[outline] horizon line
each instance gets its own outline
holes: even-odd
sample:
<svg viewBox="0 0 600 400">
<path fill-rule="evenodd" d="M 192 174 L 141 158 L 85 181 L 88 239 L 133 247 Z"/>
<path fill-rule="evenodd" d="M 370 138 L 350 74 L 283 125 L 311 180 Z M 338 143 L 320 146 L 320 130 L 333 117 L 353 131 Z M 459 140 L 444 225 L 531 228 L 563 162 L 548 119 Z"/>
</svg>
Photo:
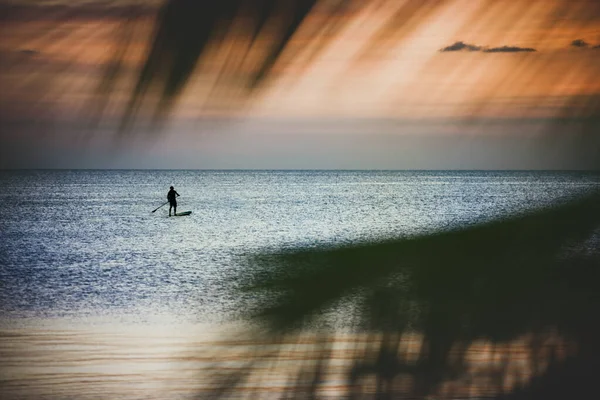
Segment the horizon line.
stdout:
<svg viewBox="0 0 600 400">
<path fill-rule="evenodd" d="M 0 172 L 23 171 L 195 171 L 218 172 L 262 172 L 300 172 L 304 171 L 309 172 L 335 172 L 339 171 L 350 172 L 447 172 L 451 171 L 458 172 L 593 172 L 600 173 L 600 169 L 546 169 L 548 168 L 533 169 L 475 169 L 463 168 L 435 169 L 400 169 L 378 168 L 366 168 L 362 169 L 358 168 L 0 168 Z"/>
</svg>

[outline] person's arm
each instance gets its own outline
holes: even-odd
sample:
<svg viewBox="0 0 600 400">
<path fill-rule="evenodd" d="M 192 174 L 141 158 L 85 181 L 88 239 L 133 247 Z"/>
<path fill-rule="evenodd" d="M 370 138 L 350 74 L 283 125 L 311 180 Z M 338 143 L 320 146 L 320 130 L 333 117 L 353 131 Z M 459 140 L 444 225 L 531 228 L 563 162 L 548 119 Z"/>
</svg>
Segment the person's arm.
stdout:
<svg viewBox="0 0 600 400">
<path fill-rule="evenodd" d="M 180 196 L 176 191 L 175 194 L 179 197 Z"/>
</svg>

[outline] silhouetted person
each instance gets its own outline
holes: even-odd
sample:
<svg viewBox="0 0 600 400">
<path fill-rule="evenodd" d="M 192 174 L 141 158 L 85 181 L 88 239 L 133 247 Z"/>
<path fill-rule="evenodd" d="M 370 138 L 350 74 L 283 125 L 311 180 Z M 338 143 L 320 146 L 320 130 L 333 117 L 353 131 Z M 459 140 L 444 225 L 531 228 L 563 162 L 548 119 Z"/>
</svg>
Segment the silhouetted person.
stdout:
<svg viewBox="0 0 600 400">
<path fill-rule="evenodd" d="M 170 189 L 167 195 L 167 200 L 168 200 L 170 204 L 169 211 L 169 216 L 171 216 L 171 209 L 175 210 L 174 211 L 173 215 L 176 215 L 176 211 L 177 205 L 176 197 L 180 195 L 175 191 L 173 186 L 170 186 Z"/>
</svg>

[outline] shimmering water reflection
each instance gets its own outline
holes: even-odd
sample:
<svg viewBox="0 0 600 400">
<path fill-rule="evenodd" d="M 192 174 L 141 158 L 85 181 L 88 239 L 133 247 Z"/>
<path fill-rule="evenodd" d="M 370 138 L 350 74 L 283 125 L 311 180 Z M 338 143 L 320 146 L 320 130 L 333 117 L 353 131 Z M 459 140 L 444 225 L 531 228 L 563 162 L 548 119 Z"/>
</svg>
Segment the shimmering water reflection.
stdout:
<svg viewBox="0 0 600 400">
<path fill-rule="evenodd" d="M 310 247 L 358 242 L 376 238 L 405 236 L 468 225 L 540 207 L 598 187 L 600 176 L 589 173 L 511 172 L 320 171 L 6 171 L 0 172 L 0 283 L 0 325 L 11 327 L 26 318 L 70 318 L 75 320 L 102 317 L 121 323 L 146 323 L 166 317 L 183 322 L 221 322 L 236 316 L 240 306 L 233 291 L 246 267 L 243 261 L 248 254 L 295 247 Z M 190 217 L 169 218 L 166 206 L 151 214 L 165 200 L 169 185 L 174 185 L 180 194 L 178 211 L 193 210 Z"/>
<path fill-rule="evenodd" d="M 318 398 L 344 398 L 359 386 L 362 394 L 374 395 L 378 389 L 373 373 L 368 367 L 378 358 L 372 344 L 381 342 L 381 335 L 337 334 L 322 335 L 308 334 L 287 336 L 275 339 L 266 335 L 253 334 L 239 326 L 229 326 L 217 331 L 205 326 L 196 325 L 144 328 L 114 326 L 94 329 L 75 327 L 67 330 L 53 328 L 0 331 L 0 377 L 3 399 L 72 399 L 118 398 L 123 399 L 176 399 L 207 398 L 224 388 L 234 389 L 223 398 L 266 399 L 300 395 L 314 384 L 310 375 L 299 381 L 303 368 L 312 368 L 325 357 L 328 361 L 319 383 Z M 532 354 L 533 337 L 525 335 L 506 343 L 496 344 L 482 340 L 470 343 L 461 358 L 465 366 L 463 375 L 443 381 L 436 392 L 436 398 L 484 398 L 522 385 L 534 376 L 544 373 L 551 358 L 555 361 L 563 359 L 577 350 L 573 344 L 549 332 L 537 346 L 535 359 Z M 413 383 L 408 367 L 418 358 L 423 346 L 422 337 L 416 333 L 404 336 L 396 355 L 404 368 L 393 380 L 393 392 L 399 396 L 410 393 Z M 366 367 L 360 380 L 351 383 L 349 378 L 357 360 Z M 245 376 L 243 384 L 232 385 L 230 377 L 250 371 L 252 376 Z M 65 326 L 64 321 L 55 326 Z"/>
</svg>

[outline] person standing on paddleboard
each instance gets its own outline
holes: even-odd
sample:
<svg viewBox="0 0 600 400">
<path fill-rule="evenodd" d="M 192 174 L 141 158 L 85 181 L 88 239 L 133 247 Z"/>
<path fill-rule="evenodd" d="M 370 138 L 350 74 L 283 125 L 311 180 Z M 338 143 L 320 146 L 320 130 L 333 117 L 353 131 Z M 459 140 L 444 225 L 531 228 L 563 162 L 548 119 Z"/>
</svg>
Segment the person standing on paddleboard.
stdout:
<svg viewBox="0 0 600 400">
<path fill-rule="evenodd" d="M 169 210 L 169 216 L 171 216 L 171 210 L 173 207 L 174 213 L 174 215 L 176 215 L 176 211 L 177 205 L 176 197 L 181 196 L 175 191 L 173 186 L 170 186 L 170 189 L 167 195 L 167 201 L 168 199 L 170 205 Z"/>
</svg>

